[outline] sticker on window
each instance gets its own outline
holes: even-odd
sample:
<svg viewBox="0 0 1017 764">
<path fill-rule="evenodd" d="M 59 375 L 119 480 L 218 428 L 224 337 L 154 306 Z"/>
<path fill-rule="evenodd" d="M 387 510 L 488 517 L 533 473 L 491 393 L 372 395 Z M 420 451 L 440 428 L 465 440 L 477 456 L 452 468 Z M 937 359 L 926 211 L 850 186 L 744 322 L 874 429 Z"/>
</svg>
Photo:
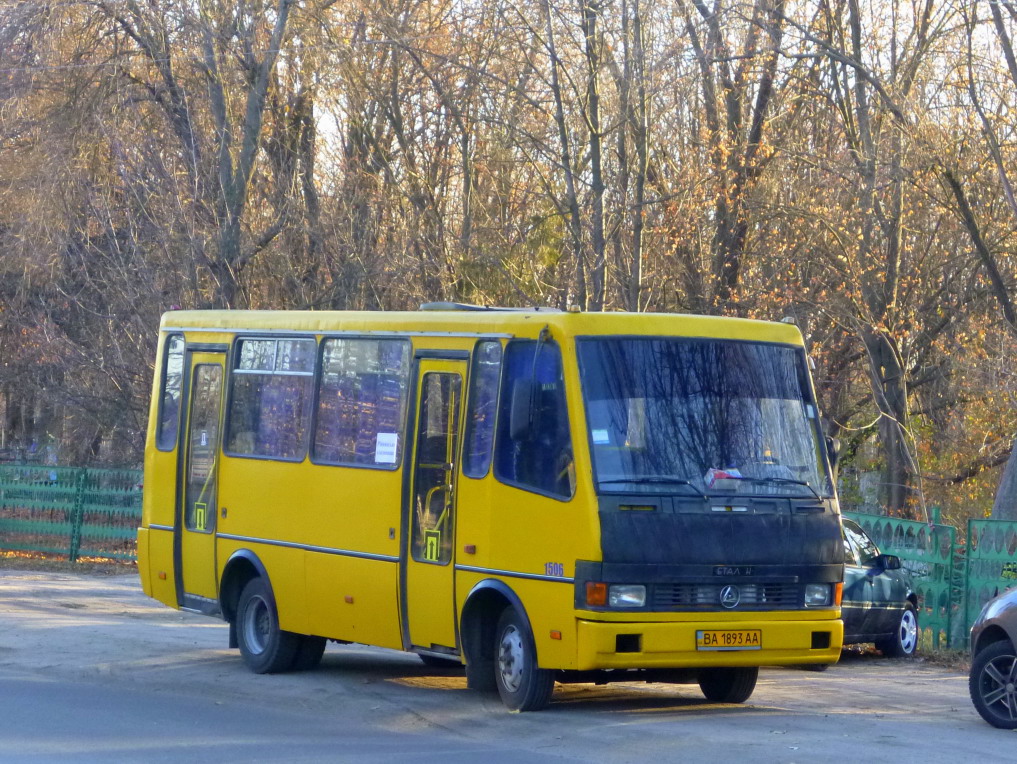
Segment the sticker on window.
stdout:
<svg viewBox="0 0 1017 764">
<path fill-rule="evenodd" d="M 398 440 L 398 433 L 378 433 L 376 438 L 375 459 L 375 463 L 382 464 L 393 464 L 397 462 Z"/>
<path fill-rule="evenodd" d="M 715 488 L 722 489 L 731 487 L 731 481 L 742 479 L 742 475 L 738 469 L 732 468 L 719 469 L 715 468 L 710 468 L 704 476 L 704 483 L 707 488 Z"/>
<path fill-rule="evenodd" d="M 597 445 L 610 444 L 609 430 L 605 429 L 592 429 L 592 435 L 593 443 Z"/>
</svg>

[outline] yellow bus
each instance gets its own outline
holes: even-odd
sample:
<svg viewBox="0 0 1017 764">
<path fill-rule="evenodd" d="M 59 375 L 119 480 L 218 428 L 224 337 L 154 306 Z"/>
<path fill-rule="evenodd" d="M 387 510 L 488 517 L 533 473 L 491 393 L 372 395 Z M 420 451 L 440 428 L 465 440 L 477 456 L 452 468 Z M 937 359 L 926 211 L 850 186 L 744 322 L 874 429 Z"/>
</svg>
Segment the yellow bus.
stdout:
<svg viewBox="0 0 1017 764">
<path fill-rule="evenodd" d="M 171 606 L 221 617 L 230 624 L 229 639 L 250 669 L 261 674 L 316 667 L 328 639 L 416 652 L 426 664 L 463 663 L 469 688 L 497 692 L 513 710 L 536 710 L 549 703 L 555 682 L 648 680 L 697 683 L 711 702 L 744 702 L 754 690 L 759 665 L 830 664 L 839 658 L 843 631 L 840 610 L 843 557 L 839 509 L 802 337 L 795 325 L 717 317 L 482 308 L 434 303 L 409 312 L 175 311 L 162 317 L 145 460 L 143 520 L 138 535 L 139 568 L 145 594 Z"/>
</svg>

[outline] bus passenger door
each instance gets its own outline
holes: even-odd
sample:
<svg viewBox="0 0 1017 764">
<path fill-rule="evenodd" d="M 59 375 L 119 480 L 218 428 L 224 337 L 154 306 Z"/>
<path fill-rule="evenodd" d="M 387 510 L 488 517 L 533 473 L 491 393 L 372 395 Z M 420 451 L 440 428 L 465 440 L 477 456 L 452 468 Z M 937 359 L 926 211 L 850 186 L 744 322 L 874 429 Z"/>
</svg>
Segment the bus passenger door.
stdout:
<svg viewBox="0 0 1017 764">
<path fill-rule="evenodd" d="M 188 401 L 185 436 L 183 440 L 181 480 L 182 505 L 179 509 L 175 530 L 178 542 L 177 587 L 182 607 L 213 612 L 217 607 L 217 583 L 215 553 L 215 534 L 217 510 L 217 474 L 220 445 L 221 412 L 225 353 L 189 352 Z"/>
<path fill-rule="evenodd" d="M 452 360 L 419 359 L 411 482 L 407 505 L 408 553 L 405 557 L 404 594 L 403 600 L 404 636 L 412 646 L 443 652 L 457 648 L 454 581 L 456 501 L 456 476 L 466 363 Z"/>
</svg>

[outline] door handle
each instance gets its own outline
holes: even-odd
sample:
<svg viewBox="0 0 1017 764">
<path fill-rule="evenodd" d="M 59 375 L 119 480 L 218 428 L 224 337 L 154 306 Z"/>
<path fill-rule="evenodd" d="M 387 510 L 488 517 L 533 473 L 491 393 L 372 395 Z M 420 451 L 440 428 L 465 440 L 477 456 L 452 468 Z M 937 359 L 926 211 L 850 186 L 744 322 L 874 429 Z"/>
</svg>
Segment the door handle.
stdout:
<svg viewBox="0 0 1017 764">
<path fill-rule="evenodd" d="M 227 517 L 227 509 L 224 505 L 220 510 L 221 518 L 224 519 Z"/>
</svg>

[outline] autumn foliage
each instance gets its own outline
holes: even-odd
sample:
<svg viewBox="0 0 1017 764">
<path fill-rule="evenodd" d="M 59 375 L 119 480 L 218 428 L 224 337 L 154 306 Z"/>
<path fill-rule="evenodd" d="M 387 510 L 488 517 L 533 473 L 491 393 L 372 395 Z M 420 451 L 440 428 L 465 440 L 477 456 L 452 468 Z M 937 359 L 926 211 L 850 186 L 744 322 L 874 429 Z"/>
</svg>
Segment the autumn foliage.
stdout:
<svg viewBox="0 0 1017 764">
<path fill-rule="evenodd" d="M 857 0 L 613 0 L 477 0 L 247 1 L 238 3 L 112 0 L 0 6 L 0 358 L 1 454 L 50 445 L 64 462 L 140 463 L 158 316 L 172 307 L 406 309 L 428 300 L 794 318 L 807 335 L 829 433 L 844 441 L 844 498 L 849 503 L 877 503 L 898 514 L 923 518 L 933 503 L 952 521 L 988 512 L 1012 440 L 1015 405 L 1013 292 L 1017 213 L 1010 179 L 1017 169 L 1013 114 L 1017 104 L 1017 5 L 1011 0 L 861 2 Z"/>
</svg>

